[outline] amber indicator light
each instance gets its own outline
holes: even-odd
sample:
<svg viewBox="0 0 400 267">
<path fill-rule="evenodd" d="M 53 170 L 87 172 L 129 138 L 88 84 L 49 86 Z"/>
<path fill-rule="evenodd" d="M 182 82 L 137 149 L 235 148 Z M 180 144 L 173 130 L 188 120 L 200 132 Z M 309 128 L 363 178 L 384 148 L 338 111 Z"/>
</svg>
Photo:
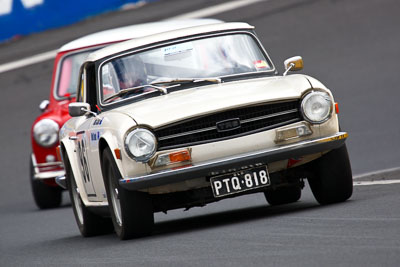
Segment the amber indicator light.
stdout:
<svg viewBox="0 0 400 267">
<path fill-rule="evenodd" d="M 116 158 L 120 160 L 121 158 L 121 153 L 120 149 L 116 148 L 118 149 L 114 149 L 114 151 Z"/>
<path fill-rule="evenodd" d="M 176 152 L 169 154 L 169 158 L 171 163 L 176 162 L 178 162 L 187 161 L 191 159 L 188 151 L 178 151 L 180 152 Z"/>
<path fill-rule="evenodd" d="M 57 161 L 62 161 L 60 147 L 61 146 L 57 146 L 56 149 L 56 155 Z"/>
</svg>

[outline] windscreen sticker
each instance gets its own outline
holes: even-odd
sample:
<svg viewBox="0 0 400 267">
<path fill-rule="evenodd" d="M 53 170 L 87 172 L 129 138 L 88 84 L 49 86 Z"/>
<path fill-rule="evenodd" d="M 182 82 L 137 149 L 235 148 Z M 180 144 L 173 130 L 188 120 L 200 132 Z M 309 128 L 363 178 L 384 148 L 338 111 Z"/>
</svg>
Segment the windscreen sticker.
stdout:
<svg viewBox="0 0 400 267">
<path fill-rule="evenodd" d="M 184 44 L 179 44 L 166 47 L 162 48 L 163 55 L 165 56 L 165 57 L 183 53 L 193 50 L 193 47 L 191 43 L 182 43 Z"/>
<path fill-rule="evenodd" d="M 262 60 L 257 60 L 253 62 L 255 67 L 258 69 L 262 69 L 269 68 L 269 67 L 266 61 Z"/>
</svg>

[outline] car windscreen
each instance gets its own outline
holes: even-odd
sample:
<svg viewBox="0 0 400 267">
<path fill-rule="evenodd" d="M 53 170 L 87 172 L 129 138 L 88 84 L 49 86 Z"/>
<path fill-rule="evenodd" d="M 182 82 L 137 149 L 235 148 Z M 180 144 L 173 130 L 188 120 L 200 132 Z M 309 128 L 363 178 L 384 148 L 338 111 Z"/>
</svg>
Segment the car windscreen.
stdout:
<svg viewBox="0 0 400 267">
<path fill-rule="evenodd" d="M 57 86 L 55 92 L 56 98 L 61 99 L 67 97 L 75 96 L 78 83 L 79 79 L 79 74 L 80 68 L 82 64 L 89 54 L 97 49 L 93 49 L 89 50 L 85 50 L 84 52 L 81 52 L 70 54 L 62 58 L 62 60 L 59 66 L 57 81 Z"/>
<path fill-rule="evenodd" d="M 155 89 L 143 85 L 171 86 L 173 83 L 177 86 L 183 85 L 189 81 L 200 81 L 205 79 L 216 78 L 259 72 L 271 71 L 273 67 L 256 40 L 252 35 L 245 33 L 234 33 L 225 35 L 209 36 L 205 38 L 193 39 L 158 47 L 144 51 L 113 58 L 100 65 L 100 88 L 101 102 L 105 104 L 120 101 L 124 98 L 134 97 Z M 128 94 L 124 92 L 132 88 L 137 90 Z M 123 89 L 124 94 L 117 94 Z"/>
</svg>

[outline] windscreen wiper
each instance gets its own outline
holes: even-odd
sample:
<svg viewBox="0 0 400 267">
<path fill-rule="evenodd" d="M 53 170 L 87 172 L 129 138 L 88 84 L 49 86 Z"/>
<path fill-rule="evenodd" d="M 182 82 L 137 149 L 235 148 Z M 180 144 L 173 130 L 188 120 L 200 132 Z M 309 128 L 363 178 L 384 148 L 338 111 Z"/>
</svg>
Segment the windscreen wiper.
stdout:
<svg viewBox="0 0 400 267">
<path fill-rule="evenodd" d="M 135 92 L 141 90 L 146 87 L 148 87 L 152 88 L 165 95 L 166 94 L 168 93 L 167 88 L 169 87 L 164 88 L 153 84 L 145 84 L 147 85 L 142 85 L 134 87 L 123 89 L 119 91 L 119 92 L 108 97 L 103 100 L 105 102 L 109 101 L 109 100 L 124 96 Z M 155 91 L 148 91 L 150 92 L 145 92 L 140 95 L 146 95 L 150 93 L 157 92 Z"/>
<path fill-rule="evenodd" d="M 151 85 L 164 84 L 173 84 L 190 83 L 207 82 L 216 83 L 220 83 L 222 82 L 221 78 L 214 77 L 211 77 L 207 78 L 179 78 L 167 79 L 150 83 Z"/>
</svg>

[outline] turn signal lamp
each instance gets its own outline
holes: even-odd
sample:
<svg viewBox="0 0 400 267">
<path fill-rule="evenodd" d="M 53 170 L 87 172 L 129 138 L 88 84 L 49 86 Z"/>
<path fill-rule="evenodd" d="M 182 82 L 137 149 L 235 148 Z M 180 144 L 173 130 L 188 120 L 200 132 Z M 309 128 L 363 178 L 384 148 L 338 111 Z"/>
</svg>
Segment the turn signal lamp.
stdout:
<svg viewBox="0 0 400 267">
<path fill-rule="evenodd" d="M 275 142 L 279 142 L 286 141 L 292 139 L 310 135 L 313 133 L 312 131 L 307 124 L 303 123 L 302 124 L 291 127 L 276 130 L 276 137 Z"/>
<path fill-rule="evenodd" d="M 157 155 L 157 157 L 154 164 L 154 167 L 157 167 L 164 166 L 176 163 L 191 161 L 191 154 L 189 150 L 185 149 L 186 150 L 177 151 L 169 153 L 161 154 Z"/>
<path fill-rule="evenodd" d="M 56 147 L 56 157 L 57 161 L 62 161 L 61 150 L 60 145 Z"/>
<path fill-rule="evenodd" d="M 169 154 L 169 159 L 171 163 L 181 162 L 190 160 L 191 158 L 189 152 L 186 150 L 182 151 L 176 152 Z"/>
<path fill-rule="evenodd" d="M 121 160 L 121 150 L 117 148 L 113 150 L 115 151 L 114 152 L 117 159 Z"/>
<path fill-rule="evenodd" d="M 337 114 L 339 114 L 339 105 L 336 101 L 335 106 L 336 115 Z"/>
</svg>

